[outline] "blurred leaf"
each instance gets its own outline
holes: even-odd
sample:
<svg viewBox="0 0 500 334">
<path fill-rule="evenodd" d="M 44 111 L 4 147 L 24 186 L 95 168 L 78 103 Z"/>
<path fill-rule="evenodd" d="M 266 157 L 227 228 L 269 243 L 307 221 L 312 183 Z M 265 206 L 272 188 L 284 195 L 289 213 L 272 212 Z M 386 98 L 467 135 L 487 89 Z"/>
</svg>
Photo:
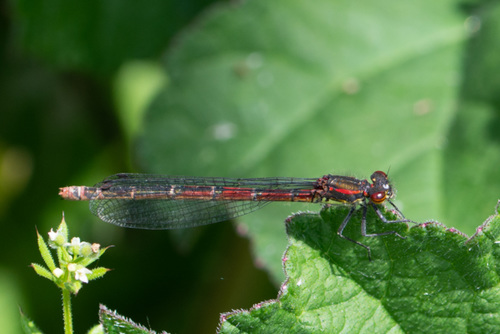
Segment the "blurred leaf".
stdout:
<svg viewBox="0 0 500 334">
<path fill-rule="evenodd" d="M 31 321 L 21 310 L 21 323 L 23 330 L 25 334 L 42 334 L 42 331 L 38 329 L 38 328 L 33 321 Z"/>
<path fill-rule="evenodd" d="M 365 179 L 375 170 L 389 170 L 399 190 L 399 205 L 410 219 L 424 221 L 431 218 L 450 223 L 448 207 L 466 207 L 449 189 L 469 195 L 471 189 L 456 183 L 456 175 L 473 173 L 473 165 L 453 165 L 454 181 L 447 179 L 450 168 L 445 160 L 450 149 L 456 157 L 457 150 L 448 146 L 461 89 L 463 49 L 468 36 L 474 29 L 458 6 L 459 1 L 421 2 L 417 3 L 380 1 L 317 1 L 312 5 L 298 1 L 264 1 L 254 0 L 236 6 L 215 8 L 192 29 L 185 33 L 167 55 L 166 67 L 170 80 L 146 114 L 143 133 L 137 145 L 137 160 L 145 171 L 167 174 L 244 177 L 275 176 L 319 177 L 328 173 L 357 175 Z M 279 259 L 286 243 L 281 222 L 291 212 L 308 208 L 289 205 L 280 211 L 272 209 L 242 218 L 254 241 L 258 260 L 269 267 L 277 281 L 282 277 Z M 493 189 L 474 193 L 477 202 L 494 205 L 497 177 L 494 181 L 478 183 L 477 189 Z M 484 206 L 482 210 L 468 210 L 474 219 L 460 222 L 459 227 L 470 233 L 489 212 Z M 487 154 L 500 156 L 499 148 L 493 145 Z M 490 169 L 497 167 L 493 160 L 483 159 Z M 472 154 L 462 146 L 459 156 Z M 478 129 L 485 125 L 471 117 Z M 490 137 L 499 138 L 497 132 Z"/>
<path fill-rule="evenodd" d="M 168 44 L 170 38 L 200 10 L 212 2 L 208 0 L 184 1 L 169 1 L 157 0 L 144 3 L 132 1 L 107 1 L 89 0 L 68 2 L 59 0 L 50 0 L 39 3 L 21 0 L 13 2 L 19 19 L 23 23 L 18 32 L 26 49 L 62 69 L 83 69 L 100 74 L 107 74 L 115 70 L 124 61 L 130 59 L 158 57 Z"/>
<path fill-rule="evenodd" d="M 102 325 L 97 325 L 95 326 L 88 331 L 87 334 L 105 334 L 103 329 Z"/>
<path fill-rule="evenodd" d="M 500 219 L 498 215 L 490 217 L 470 241 L 462 234 L 436 223 L 429 223 L 415 226 L 408 230 L 406 224 L 383 224 L 370 209 L 368 221 L 376 232 L 395 230 L 407 238 L 402 239 L 394 235 L 362 239 L 359 232 L 360 214 L 351 221 L 346 230 L 346 235 L 371 247 L 374 260 L 368 262 L 365 249 L 355 244 L 339 238 L 336 233 L 347 212 L 348 208 L 324 209 L 320 215 L 307 213 L 294 216 L 287 225 L 291 243 L 285 255 L 285 268 L 288 278 L 282 287 L 278 300 L 258 304 L 248 311 L 236 311 L 222 316 L 221 333 L 272 333 L 283 332 L 306 333 L 471 333 L 491 333 L 500 331 L 500 292 L 498 288 L 500 281 Z"/>
<path fill-rule="evenodd" d="M 22 311 L 16 309 L 15 304 L 19 305 L 22 298 L 19 281 L 19 275 L 13 273 L 11 269 L 6 270 L 5 264 L 0 267 L 0 310 L 2 310 L 0 318 L 0 328 L 2 333 L 17 334 L 24 332 L 24 328 L 20 327 L 19 311 L 22 316 Z M 21 321 L 26 320 L 29 324 L 29 319 L 21 319 Z M 25 324 L 21 325 L 24 327 Z"/>
<path fill-rule="evenodd" d="M 122 127 L 129 141 L 132 141 L 141 127 L 141 121 L 143 117 L 143 113 L 161 86 L 165 85 L 167 80 L 163 71 L 157 62 L 130 62 L 124 65 L 117 74 L 114 86 L 119 119 L 122 123 Z"/>
<path fill-rule="evenodd" d="M 445 217 L 451 221 L 461 221 L 461 225 L 457 225 L 458 229 L 473 226 L 473 222 L 479 219 L 479 214 L 487 211 L 500 195 L 500 175 L 498 167 L 500 163 L 500 79 L 497 74 L 500 70 L 500 2 L 485 2 L 481 6 L 477 6 L 470 11 L 471 16 L 465 21 L 473 34 L 465 53 L 464 78 L 455 120 L 450 125 L 445 153 L 443 157 L 443 180 L 444 190 L 443 195 L 447 200 L 442 201 Z"/>
</svg>

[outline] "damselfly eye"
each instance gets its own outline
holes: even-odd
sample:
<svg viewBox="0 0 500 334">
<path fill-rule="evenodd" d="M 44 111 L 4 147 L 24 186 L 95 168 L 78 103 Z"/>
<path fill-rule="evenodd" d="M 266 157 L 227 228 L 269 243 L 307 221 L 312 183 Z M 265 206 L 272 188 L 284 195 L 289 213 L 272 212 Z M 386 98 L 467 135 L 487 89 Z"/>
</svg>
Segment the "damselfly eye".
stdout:
<svg viewBox="0 0 500 334">
<path fill-rule="evenodd" d="M 381 171 L 375 171 L 371 176 L 371 178 L 372 182 L 376 182 L 378 180 L 387 180 L 387 174 L 385 172 Z"/>
<path fill-rule="evenodd" d="M 373 193 L 370 197 L 371 201 L 376 204 L 380 204 L 386 200 L 386 192 L 375 192 L 377 193 Z"/>
</svg>

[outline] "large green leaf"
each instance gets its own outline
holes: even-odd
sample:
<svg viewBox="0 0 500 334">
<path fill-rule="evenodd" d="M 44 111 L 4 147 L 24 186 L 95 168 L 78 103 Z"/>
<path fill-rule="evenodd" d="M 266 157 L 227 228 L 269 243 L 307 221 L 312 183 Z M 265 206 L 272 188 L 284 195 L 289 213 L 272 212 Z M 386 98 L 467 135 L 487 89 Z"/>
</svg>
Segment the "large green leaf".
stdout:
<svg viewBox="0 0 500 334">
<path fill-rule="evenodd" d="M 215 8 L 182 36 L 166 56 L 166 68 L 171 80 L 148 110 L 143 126 L 144 132 L 137 145 L 138 159 L 145 170 L 167 174 L 245 177 L 274 176 L 318 177 L 327 173 L 352 174 L 365 178 L 375 170 L 388 170 L 398 189 L 398 203 L 408 217 L 421 222 L 434 218 L 471 234 L 497 199 L 500 180 L 497 161 L 500 156 L 498 111 L 493 104 L 496 89 L 485 84 L 484 77 L 493 78 L 497 62 L 489 60 L 495 55 L 500 35 L 496 33 L 497 4 L 490 4 L 487 12 L 483 7 L 460 7 L 457 1 L 422 1 L 417 3 L 385 1 L 317 1 L 313 4 L 296 1 L 265 1 L 253 0 L 237 6 Z M 279 259 L 286 244 L 282 225 L 277 223 L 299 207 L 291 206 L 242 218 L 254 239 L 258 258 L 269 266 L 275 277 L 280 277 Z M 472 97 L 473 86 L 466 81 L 472 76 L 491 90 L 487 98 L 477 94 Z M 471 43 L 482 48 L 467 47 L 470 34 L 475 36 Z M 484 25 L 488 37 L 481 38 Z M 485 62 L 472 65 L 478 57 Z M 470 202 L 476 210 L 467 209 Z"/>
<path fill-rule="evenodd" d="M 369 227 L 375 232 L 395 230 L 406 238 L 402 239 L 394 235 L 372 238 L 361 238 L 359 231 L 359 215 L 348 227 L 346 235 L 371 247 L 374 261 L 368 261 L 364 248 L 339 238 L 335 234 L 347 210 L 340 208 L 335 210 L 325 209 L 320 215 L 309 213 L 300 214 L 292 218 L 287 225 L 291 244 L 285 254 L 285 268 L 288 278 L 282 286 L 278 299 L 258 304 L 248 311 L 238 311 L 222 315 L 221 333 L 491 333 L 500 332 L 500 219 L 498 215 L 490 217 L 471 239 L 453 229 L 448 229 L 439 223 L 427 223 L 409 228 L 404 224 L 383 224 L 371 210 L 368 216 Z"/>
</svg>

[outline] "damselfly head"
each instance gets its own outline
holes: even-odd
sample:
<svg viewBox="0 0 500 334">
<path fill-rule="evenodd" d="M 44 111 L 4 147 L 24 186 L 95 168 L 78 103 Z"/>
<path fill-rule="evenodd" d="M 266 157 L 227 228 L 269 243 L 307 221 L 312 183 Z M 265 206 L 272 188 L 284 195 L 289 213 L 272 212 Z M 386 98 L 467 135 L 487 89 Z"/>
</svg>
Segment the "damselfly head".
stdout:
<svg viewBox="0 0 500 334">
<path fill-rule="evenodd" d="M 376 204 L 380 204 L 384 202 L 384 201 L 393 197 L 394 193 L 391 186 L 386 173 L 382 171 L 375 171 L 371 176 L 372 185 L 371 185 L 369 191 L 368 189 L 368 194 L 371 201 Z"/>
</svg>

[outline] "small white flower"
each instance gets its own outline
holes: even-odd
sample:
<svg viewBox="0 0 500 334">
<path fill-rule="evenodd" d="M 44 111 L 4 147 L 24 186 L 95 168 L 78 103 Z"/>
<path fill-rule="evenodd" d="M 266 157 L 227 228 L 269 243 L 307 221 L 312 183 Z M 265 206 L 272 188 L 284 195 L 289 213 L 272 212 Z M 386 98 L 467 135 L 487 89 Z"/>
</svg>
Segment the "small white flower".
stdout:
<svg viewBox="0 0 500 334">
<path fill-rule="evenodd" d="M 70 243 L 65 243 L 64 246 L 68 247 L 68 252 L 71 254 L 78 254 L 80 253 L 80 249 L 83 243 L 81 242 L 79 237 L 73 237 Z"/>
<path fill-rule="evenodd" d="M 56 248 L 62 246 L 66 244 L 66 241 L 65 237 L 61 232 L 59 228 L 56 232 L 52 228 L 48 233 L 49 239 L 49 244 L 52 248 Z"/>
<path fill-rule="evenodd" d="M 58 278 L 65 273 L 64 272 L 61 268 L 55 268 L 53 271 L 54 276 L 56 276 Z"/>
<path fill-rule="evenodd" d="M 48 232 L 49 238 L 51 241 L 55 241 L 57 236 L 58 236 L 58 232 L 57 231 L 53 231 L 52 227 L 51 230 Z"/>
<path fill-rule="evenodd" d="M 84 267 L 80 269 L 78 269 L 75 273 L 75 279 L 78 280 L 79 280 L 84 283 L 88 283 L 88 280 L 87 275 L 92 273 L 92 271 Z"/>
<path fill-rule="evenodd" d="M 71 244 L 70 242 L 69 246 L 77 247 L 80 247 L 81 243 L 80 238 L 78 237 L 74 237 L 71 240 Z"/>
<path fill-rule="evenodd" d="M 76 271 L 77 267 L 78 266 L 74 263 L 70 263 L 67 265 L 68 271 L 72 272 Z"/>
</svg>

